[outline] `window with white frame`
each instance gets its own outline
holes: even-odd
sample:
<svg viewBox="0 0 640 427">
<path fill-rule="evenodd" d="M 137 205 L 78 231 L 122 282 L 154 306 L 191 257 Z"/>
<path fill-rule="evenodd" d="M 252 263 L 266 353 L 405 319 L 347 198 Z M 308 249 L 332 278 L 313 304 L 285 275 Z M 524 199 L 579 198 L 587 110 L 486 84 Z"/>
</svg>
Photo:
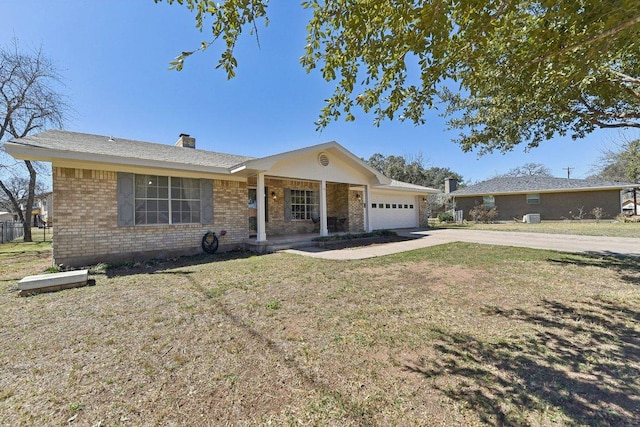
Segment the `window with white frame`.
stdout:
<svg viewBox="0 0 640 427">
<path fill-rule="evenodd" d="M 195 223 L 200 222 L 200 179 L 183 178 L 149 175 L 135 175 L 135 225 Z"/>
<path fill-rule="evenodd" d="M 489 195 L 487 196 L 483 196 L 483 203 L 486 207 L 490 209 L 494 207 L 495 207 L 495 198 L 493 195 Z"/>
<path fill-rule="evenodd" d="M 296 220 L 310 220 L 318 217 L 319 207 L 318 199 L 316 191 L 306 190 L 291 189 L 290 199 L 291 219 Z"/>
<path fill-rule="evenodd" d="M 540 202 L 540 195 L 538 194 L 527 194 L 526 196 L 527 204 L 539 204 Z"/>
</svg>

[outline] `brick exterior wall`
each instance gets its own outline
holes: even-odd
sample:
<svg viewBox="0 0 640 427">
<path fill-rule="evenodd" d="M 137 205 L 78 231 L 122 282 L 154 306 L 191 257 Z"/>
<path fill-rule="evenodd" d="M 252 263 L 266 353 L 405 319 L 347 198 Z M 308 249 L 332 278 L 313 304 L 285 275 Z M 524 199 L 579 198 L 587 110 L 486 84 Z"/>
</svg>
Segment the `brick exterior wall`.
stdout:
<svg viewBox="0 0 640 427">
<path fill-rule="evenodd" d="M 527 204 L 526 194 L 510 195 L 495 195 L 495 202 L 498 212 L 498 220 L 512 220 L 516 218 L 521 219 L 527 213 L 540 213 L 542 220 L 552 220 L 571 219 L 573 215 L 578 216 L 578 211 L 582 206 L 585 214 L 584 219 L 594 218 L 589 212 L 596 207 L 602 207 L 605 212 L 604 218 L 613 218 L 621 212 L 620 194 L 620 190 L 605 190 L 601 191 L 592 191 L 565 193 L 540 193 L 540 204 Z M 483 200 L 481 196 L 469 197 L 456 196 L 456 209 L 464 211 L 464 218 L 470 220 L 469 211 L 477 204 L 481 204 Z"/>
<path fill-rule="evenodd" d="M 266 230 L 267 238 L 270 236 L 280 236 L 311 233 L 319 233 L 319 223 L 314 224 L 312 220 L 299 220 L 285 221 L 285 204 L 284 189 L 294 189 L 319 191 L 319 183 L 307 181 L 271 178 L 265 177 L 265 186 L 268 187 L 268 221 L 266 224 Z M 276 192 L 276 200 L 272 199 L 271 192 Z"/>
<path fill-rule="evenodd" d="M 229 244 L 235 247 L 249 236 L 248 226 L 248 190 L 246 182 L 233 181 L 213 180 L 213 194 L 214 224 L 210 229 L 219 233 L 222 229 L 227 231 L 226 236 L 219 236 L 220 244 Z"/>
<path fill-rule="evenodd" d="M 348 231 L 354 233 L 363 232 L 365 231 L 364 218 L 364 192 L 352 190 L 348 192 Z M 356 198 L 358 194 L 360 198 Z"/>
<path fill-rule="evenodd" d="M 338 183 L 326 183 L 327 195 L 327 217 L 349 218 L 350 207 L 349 202 L 350 193 L 348 184 Z"/>
<path fill-rule="evenodd" d="M 419 217 L 418 226 L 421 228 L 428 228 L 429 226 L 428 220 L 429 218 L 427 206 L 427 195 L 423 196 L 420 196 L 417 204 L 419 211 L 418 213 Z"/>
<path fill-rule="evenodd" d="M 247 183 L 213 180 L 214 223 L 208 225 L 192 224 L 118 227 L 117 222 L 117 173 L 110 171 L 53 167 L 53 182 L 56 225 L 53 230 L 53 254 L 55 263 L 74 266 L 87 265 L 103 262 L 119 262 L 201 253 L 201 238 L 207 230 L 219 231 L 225 229 L 228 235 L 220 237 L 220 251 L 241 247 L 243 238 L 248 236 L 247 211 Z"/>
<path fill-rule="evenodd" d="M 268 195 L 267 193 L 268 204 L 267 208 L 268 212 L 267 216 L 268 220 L 266 224 L 266 230 L 267 236 L 274 234 L 285 234 L 286 226 L 284 219 L 285 215 L 284 188 L 281 181 L 273 179 L 265 179 L 265 184 L 268 188 Z M 271 194 L 273 191 L 275 194 L 275 201 Z"/>
</svg>

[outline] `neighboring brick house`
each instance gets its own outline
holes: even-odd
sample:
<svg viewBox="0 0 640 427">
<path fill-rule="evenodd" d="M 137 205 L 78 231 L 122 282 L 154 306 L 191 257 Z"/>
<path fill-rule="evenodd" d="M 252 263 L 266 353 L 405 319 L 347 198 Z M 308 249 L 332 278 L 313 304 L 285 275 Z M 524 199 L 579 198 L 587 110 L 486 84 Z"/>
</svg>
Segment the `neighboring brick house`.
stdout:
<svg viewBox="0 0 640 427">
<path fill-rule="evenodd" d="M 423 199 L 438 190 L 390 180 L 334 141 L 262 158 L 219 153 L 195 149 L 195 138 L 182 134 L 175 146 L 54 130 L 4 143 L 5 150 L 16 158 L 51 162 L 53 175 L 53 211 L 55 218 L 53 241 L 54 262 L 75 265 L 196 253 L 201 251 L 200 242 L 206 230 L 227 231 L 220 241 L 221 251 L 239 248 L 251 238 L 255 242 L 267 242 L 269 237 L 297 234 L 326 235 L 332 232 L 359 232 L 385 228 L 417 227 L 426 223 Z"/>
<path fill-rule="evenodd" d="M 524 177 L 499 177 L 468 186 L 450 193 L 454 200 L 456 210 L 462 210 L 465 218 L 469 219 L 469 211 L 480 204 L 490 207 L 496 206 L 498 213 L 497 220 L 521 220 L 525 214 L 540 214 L 541 220 L 559 220 L 579 217 L 581 211 L 584 219 L 593 218 L 591 211 L 597 207 L 602 208 L 604 212 L 603 218 L 613 218 L 621 213 L 621 191 L 636 186 L 636 184 L 538 176 L 526 176 Z"/>
</svg>

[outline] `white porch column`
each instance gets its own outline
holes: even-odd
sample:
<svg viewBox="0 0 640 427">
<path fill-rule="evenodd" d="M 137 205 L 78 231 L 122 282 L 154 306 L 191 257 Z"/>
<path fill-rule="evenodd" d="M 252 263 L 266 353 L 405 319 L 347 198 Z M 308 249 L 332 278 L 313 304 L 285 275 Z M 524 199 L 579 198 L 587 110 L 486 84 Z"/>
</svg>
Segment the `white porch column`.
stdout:
<svg viewBox="0 0 640 427">
<path fill-rule="evenodd" d="M 373 232 L 370 219 L 370 210 L 371 206 L 370 195 L 370 186 L 365 184 L 364 197 L 364 214 L 365 232 Z"/>
<path fill-rule="evenodd" d="M 257 176 L 256 200 L 257 204 L 257 236 L 256 238 L 257 242 L 262 242 L 267 240 L 266 235 L 265 212 L 265 189 L 264 172 L 259 172 Z"/>
<path fill-rule="evenodd" d="M 326 185 L 326 181 L 322 179 L 320 186 L 320 201 L 319 199 L 320 207 L 319 205 L 320 213 L 320 236 L 328 236 L 327 219 L 327 202 Z"/>
</svg>

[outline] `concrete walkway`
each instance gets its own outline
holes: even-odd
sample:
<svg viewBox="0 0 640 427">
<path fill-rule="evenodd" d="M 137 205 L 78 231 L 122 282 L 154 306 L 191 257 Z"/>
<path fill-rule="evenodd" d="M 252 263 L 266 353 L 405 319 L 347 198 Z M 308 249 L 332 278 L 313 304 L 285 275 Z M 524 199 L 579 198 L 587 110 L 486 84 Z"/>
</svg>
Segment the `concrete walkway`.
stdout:
<svg viewBox="0 0 640 427">
<path fill-rule="evenodd" d="M 286 250 L 285 252 L 326 259 L 341 260 L 353 260 L 377 257 L 443 244 L 455 242 L 466 242 L 495 245 L 522 247 L 579 253 L 595 253 L 611 255 L 640 257 L 640 239 L 636 238 L 589 236 L 533 233 L 471 230 L 451 229 L 438 229 L 436 230 L 397 230 L 398 235 L 412 237 L 410 240 L 350 249 L 328 250 L 316 247 Z"/>
</svg>

